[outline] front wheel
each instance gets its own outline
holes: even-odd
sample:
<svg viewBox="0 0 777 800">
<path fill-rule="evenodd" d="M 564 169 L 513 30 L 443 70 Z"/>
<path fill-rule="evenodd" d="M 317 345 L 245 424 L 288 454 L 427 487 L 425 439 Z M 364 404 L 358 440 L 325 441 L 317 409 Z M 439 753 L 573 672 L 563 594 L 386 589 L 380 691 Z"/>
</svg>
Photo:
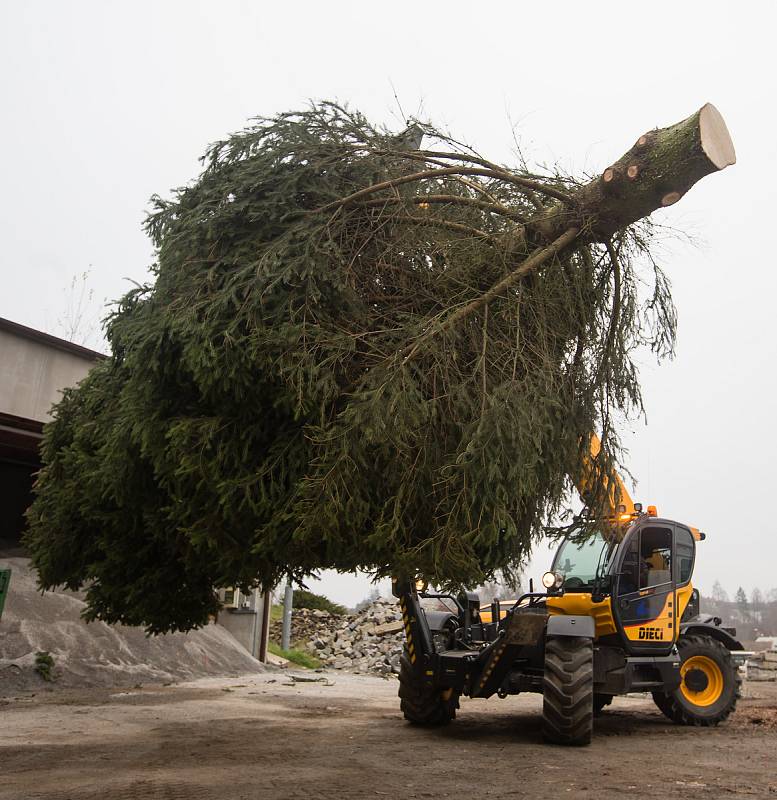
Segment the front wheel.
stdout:
<svg viewBox="0 0 777 800">
<path fill-rule="evenodd" d="M 416 725 L 433 726 L 446 725 L 455 718 L 456 710 L 459 706 L 459 693 L 451 689 L 432 689 L 427 687 L 410 661 L 407 650 L 400 657 L 399 689 L 400 707 L 406 720 Z"/>
<path fill-rule="evenodd" d="M 735 709 L 740 695 L 741 678 L 727 648 L 719 641 L 709 636 L 697 634 L 681 637 L 677 643 L 681 661 L 680 671 L 681 681 L 680 687 L 671 693 L 653 692 L 653 700 L 664 715 L 677 724 L 700 726 L 714 726 L 725 720 Z"/>
<path fill-rule="evenodd" d="M 556 744 L 577 745 L 590 744 L 593 725 L 594 697 L 593 686 L 593 644 L 591 639 L 576 637 L 548 637 L 545 646 L 545 658 L 543 684 L 543 704 L 542 733 L 545 740 Z"/>
</svg>

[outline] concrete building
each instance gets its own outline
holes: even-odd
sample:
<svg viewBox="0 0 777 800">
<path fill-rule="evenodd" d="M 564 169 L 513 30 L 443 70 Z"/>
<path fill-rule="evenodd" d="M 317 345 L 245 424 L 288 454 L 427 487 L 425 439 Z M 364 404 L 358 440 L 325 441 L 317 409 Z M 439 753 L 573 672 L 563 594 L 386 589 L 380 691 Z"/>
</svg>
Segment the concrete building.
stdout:
<svg viewBox="0 0 777 800">
<path fill-rule="evenodd" d="M 218 616 L 217 622 L 224 627 L 256 658 L 262 661 L 271 661 L 267 648 L 268 643 L 272 600 L 272 594 L 262 595 L 257 591 L 246 594 L 237 589 L 229 588 L 221 588 L 218 593 L 223 606 Z"/>
<path fill-rule="evenodd" d="M 39 448 L 44 423 L 50 419 L 52 406 L 60 399 L 62 390 L 75 385 L 83 379 L 95 363 L 105 357 L 100 353 L 0 317 L 0 510 L 0 547 L 7 550 L 18 546 L 24 523 L 23 515 L 30 503 L 34 474 L 40 467 Z"/>
<path fill-rule="evenodd" d="M 41 467 L 39 451 L 44 423 L 51 419 L 52 407 L 60 398 L 64 388 L 75 386 L 104 355 L 100 353 L 0 317 L 0 555 L 25 555 L 20 542 L 25 523 L 24 514 L 31 502 L 35 472 Z M 218 620 L 255 657 L 265 661 L 271 597 L 243 596 L 221 590 L 222 600 L 227 600 Z"/>
</svg>

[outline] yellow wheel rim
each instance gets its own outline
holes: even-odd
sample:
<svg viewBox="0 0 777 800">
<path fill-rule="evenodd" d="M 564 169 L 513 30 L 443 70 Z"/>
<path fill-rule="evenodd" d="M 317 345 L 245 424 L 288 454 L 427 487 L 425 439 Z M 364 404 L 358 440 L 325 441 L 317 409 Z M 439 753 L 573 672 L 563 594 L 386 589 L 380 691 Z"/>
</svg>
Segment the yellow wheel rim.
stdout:
<svg viewBox="0 0 777 800">
<path fill-rule="evenodd" d="M 719 700 L 723 692 L 724 682 L 722 671 L 714 660 L 706 656 L 696 655 L 689 658 L 683 663 L 680 670 L 681 676 L 681 684 L 680 689 L 683 696 L 689 703 L 701 707 L 710 706 Z M 703 674 L 706 681 L 704 688 L 694 689 L 686 683 L 686 677 L 690 677 L 692 685 L 705 682 L 698 674 L 693 676 L 688 675 L 693 671 L 697 671 Z"/>
</svg>

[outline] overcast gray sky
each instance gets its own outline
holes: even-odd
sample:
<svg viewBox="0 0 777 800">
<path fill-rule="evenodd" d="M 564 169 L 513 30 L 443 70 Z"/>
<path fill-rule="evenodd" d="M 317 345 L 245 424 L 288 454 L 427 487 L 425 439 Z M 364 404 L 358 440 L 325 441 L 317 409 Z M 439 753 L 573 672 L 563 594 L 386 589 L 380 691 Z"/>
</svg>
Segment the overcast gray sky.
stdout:
<svg viewBox="0 0 777 800">
<path fill-rule="evenodd" d="M 649 5 L 601 2 L 549 4 L 220 2 L 171 1 L 20 2 L 0 1 L 0 152 L 3 158 L 0 200 L 0 316 L 57 333 L 72 277 L 87 271 L 96 300 L 116 298 L 128 288 L 126 277 L 141 281 L 154 254 L 140 227 L 151 193 L 163 194 L 195 177 L 206 144 L 242 127 L 248 118 L 296 108 L 309 99 L 337 98 L 398 129 L 403 125 L 393 88 L 405 113 L 435 120 L 495 160 L 512 161 L 511 121 L 516 123 L 523 148 L 536 161 L 558 161 L 575 173 L 599 171 L 625 152 L 642 132 L 679 121 L 710 100 L 725 116 L 737 150 L 738 164 L 699 183 L 682 201 L 662 214 L 661 220 L 694 236 L 696 247 L 675 240 L 661 250 L 661 261 L 672 281 L 680 320 L 677 358 L 658 368 L 645 356 L 642 377 L 649 420 L 632 425 L 630 466 L 639 483 L 634 499 L 657 504 L 660 513 L 701 527 L 710 537 L 700 547 L 695 582 L 707 593 L 717 577 L 728 590 L 777 587 L 777 546 L 774 511 L 767 505 L 774 485 L 777 285 L 773 239 L 777 215 L 774 28 L 777 12 L 771 3 L 653 3 Z M 369 590 L 367 579 L 327 575 L 322 587 L 331 597 L 352 605 Z M 548 566 L 549 554 L 539 550 L 530 571 L 537 576 Z"/>
</svg>

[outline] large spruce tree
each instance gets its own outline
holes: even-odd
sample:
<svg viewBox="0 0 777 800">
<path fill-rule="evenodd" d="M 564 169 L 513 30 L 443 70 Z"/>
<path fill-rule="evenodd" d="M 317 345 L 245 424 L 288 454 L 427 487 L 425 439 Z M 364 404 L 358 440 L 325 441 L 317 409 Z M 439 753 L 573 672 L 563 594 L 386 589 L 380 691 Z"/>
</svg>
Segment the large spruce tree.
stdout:
<svg viewBox="0 0 777 800">
<path fill-rule="evenodd" d="M 158 253 L 153 282 L 127 293 L 109 318 L 106 330 L 112 353 L 77 387 L 66 391 L 46 432 L 28 539 L 43 586 L 86 587 L 91 617 L 145 626 L 154 633 L 200 625 L 217 607 L 214 586 L 274 584 L 285 574 L 299 580 L 321 568 L 370 570 L 380 575 L 418 573 L 440 585 L 474 585 L 519 564 L 584 468 L 591 431 L 604 434 L 596 475 L 605 480 L 619 453 L 614 421 L 642 407 L 633 351 L 646 345 L 662 357 L 672 351 L 675 318 L 667 283 L 648 251 L 651 229 L 645 215 L 680 198 L 699 178 L 734 161 L 720 114 L 710 105 L 673 127 L 649 132 L 600 176 L 584 181 L 489 162 L 429 126 L 416 125 L 397 137 L 334 103 L 321 103 L 307 110 L 260 121 L 208 149 L 200 177 L 168 200 L 156 198 L 146 226 Z"/>
</svg>

